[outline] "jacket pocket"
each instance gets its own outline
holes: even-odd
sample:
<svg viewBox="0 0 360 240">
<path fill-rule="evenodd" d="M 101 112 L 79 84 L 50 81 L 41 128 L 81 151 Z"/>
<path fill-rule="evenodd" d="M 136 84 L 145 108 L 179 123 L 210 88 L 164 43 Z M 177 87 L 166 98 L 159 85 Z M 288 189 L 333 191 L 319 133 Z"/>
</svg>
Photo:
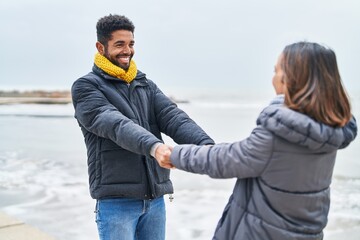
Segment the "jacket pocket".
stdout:
<svg viewBox="0 0 360 240">
<path fill-rule="evenodd" d="M 141 156 L 126 150 L 117 145 L 110 140 L 105 139 L 102 143 L 100 154 L 101 170 L 101 185 L 118 184 L 134 184 L 142 182 L 142 171 L 143 173 L 142 165 Z"/>
<path fill-rule="evenodd" d="M 170 179 L 170 170 L 168 169 L 163 168 L 158 165 L 155 161 L 156 160 L 150 159 L 150 161 L 152 160 L 154 161 L 155 169 L 155 173 L 156 183 L 159 184 L 166 182 Z"/>
</svg>

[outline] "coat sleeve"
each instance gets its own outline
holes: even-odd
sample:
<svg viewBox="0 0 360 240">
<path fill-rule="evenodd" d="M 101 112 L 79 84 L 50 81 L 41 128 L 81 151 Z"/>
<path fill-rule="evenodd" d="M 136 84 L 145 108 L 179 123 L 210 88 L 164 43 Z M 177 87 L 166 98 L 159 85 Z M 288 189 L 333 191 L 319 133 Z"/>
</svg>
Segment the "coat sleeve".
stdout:
<svg viewBox="0 0 360 240">
<path fill-rule="evenodd" d="M 148 131 L 125 116 L 114 107 L 98 88 L 96 84 L 86 79 L 83 78 L 76 80 L 72 87 L 72 95 L 75 112 L 75 117 L 78 121 L 80 125 L 84 127 L 88 131 L 98 136 L 111 140 L 121 147 L 135 153 L 149 156 L 151 147 L 154 144 L 161 141 Z"/>
<path fill-rule="evenodd" d="M 155 116 L 156 116 L 158 126 L 160 127 L 160 131 L 165 134 L 172 138 L 176 143 L 181 144 L 194 144 L 199 145 L 214 144 L 213 139 L 209 137 L 203 129 L 199 126 L 182 110 L 170 99 L 153 83 L 155 88 L 154 101 Z"/>
<path fill-rule="evenodd" d="M 217 144 L 212 146 L 179 145 L 174 147 L 173 151 L 170 158 L 176 168 L 189 172 L 208 175 L 213 178 L 247 178 L 260 176 L 267 165 L 271 156 L 273 147 L 273 135 L 263 128 L 258 127 L 254 129 L 249 137 L 242 141 L 225 144 Z"/>
</svg>

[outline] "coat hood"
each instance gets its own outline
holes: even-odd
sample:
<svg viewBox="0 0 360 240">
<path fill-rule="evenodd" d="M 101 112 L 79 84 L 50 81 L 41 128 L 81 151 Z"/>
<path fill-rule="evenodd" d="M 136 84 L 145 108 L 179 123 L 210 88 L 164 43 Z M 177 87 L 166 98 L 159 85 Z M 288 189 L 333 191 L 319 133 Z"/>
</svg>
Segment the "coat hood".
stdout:
<svg viewBox="0 0 360 240">
<path fill-rule="evenodd" d="M 275 98 L 268 107 L 267 107 L 262 111 L 257 120 L 257 124 L 262 126 L 277 136 L 285 139 L 290 142 L 301 145 L 310 149 L 314 150 L 329 151 L 333 151 L 340 148 L 344 148 L 354 140 L 357 134 L 357 128 L 356 119 L 352 117 L 348 124 L 341 128 L 337 128 L 318 122 L 306 115 L 290 109 L 283 104 L 284 100 L 284 97 L 280 95 Z"/>
</svg>

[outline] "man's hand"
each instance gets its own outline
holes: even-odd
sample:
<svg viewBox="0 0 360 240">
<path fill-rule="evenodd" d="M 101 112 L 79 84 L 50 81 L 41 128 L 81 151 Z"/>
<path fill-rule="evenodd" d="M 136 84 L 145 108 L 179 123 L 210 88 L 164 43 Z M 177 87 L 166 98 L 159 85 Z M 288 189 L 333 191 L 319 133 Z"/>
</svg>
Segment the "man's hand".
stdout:
<svg viewBox="0 0 360 240">
<path fill-rule="evenodd" d="M 163 144 L 161 144 L 156 148 L 155 153 L 155 157 L 158 163 L 161 167 L 169 169 L 174 168 L 174 167 L 171 162 L 170 157 L 173 147 Z"/>
</svg>

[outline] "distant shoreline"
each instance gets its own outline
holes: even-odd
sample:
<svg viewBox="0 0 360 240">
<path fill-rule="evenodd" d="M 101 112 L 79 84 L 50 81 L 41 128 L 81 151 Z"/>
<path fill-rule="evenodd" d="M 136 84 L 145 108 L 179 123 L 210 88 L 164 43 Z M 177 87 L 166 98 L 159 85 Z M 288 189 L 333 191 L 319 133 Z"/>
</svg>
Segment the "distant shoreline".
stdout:
<svg viewBox="0 0 360 240">
<path fill-rule="evenodd" d="M 72 102 L 71 98 L 60 98 L 40 97 L 0 97 L 0 105 L 11 104 L 68 104 Z"/>
<path fill-rule="evenodd" d="M 72 102 L 71 95 L 70 91 L 47 91 L 43 90 L 23 91 L 14 90 L 12 91 L 0 91 L 0 104 L 67 104 Z"/>
<path fill-rule="evenodd" d="M 43 90 L 25 91 L 20 91 L 16 90 L 10 91 L 0 91 L 0 105 L 9 104 L 67 104 L 72 103 L 71 92 L 69 91 L 47 91 Z M 168 96 L 173 102 L 186 104 L 190 102 L 185 99 L 177 99 L 172 96 Z"/>
</svg>

